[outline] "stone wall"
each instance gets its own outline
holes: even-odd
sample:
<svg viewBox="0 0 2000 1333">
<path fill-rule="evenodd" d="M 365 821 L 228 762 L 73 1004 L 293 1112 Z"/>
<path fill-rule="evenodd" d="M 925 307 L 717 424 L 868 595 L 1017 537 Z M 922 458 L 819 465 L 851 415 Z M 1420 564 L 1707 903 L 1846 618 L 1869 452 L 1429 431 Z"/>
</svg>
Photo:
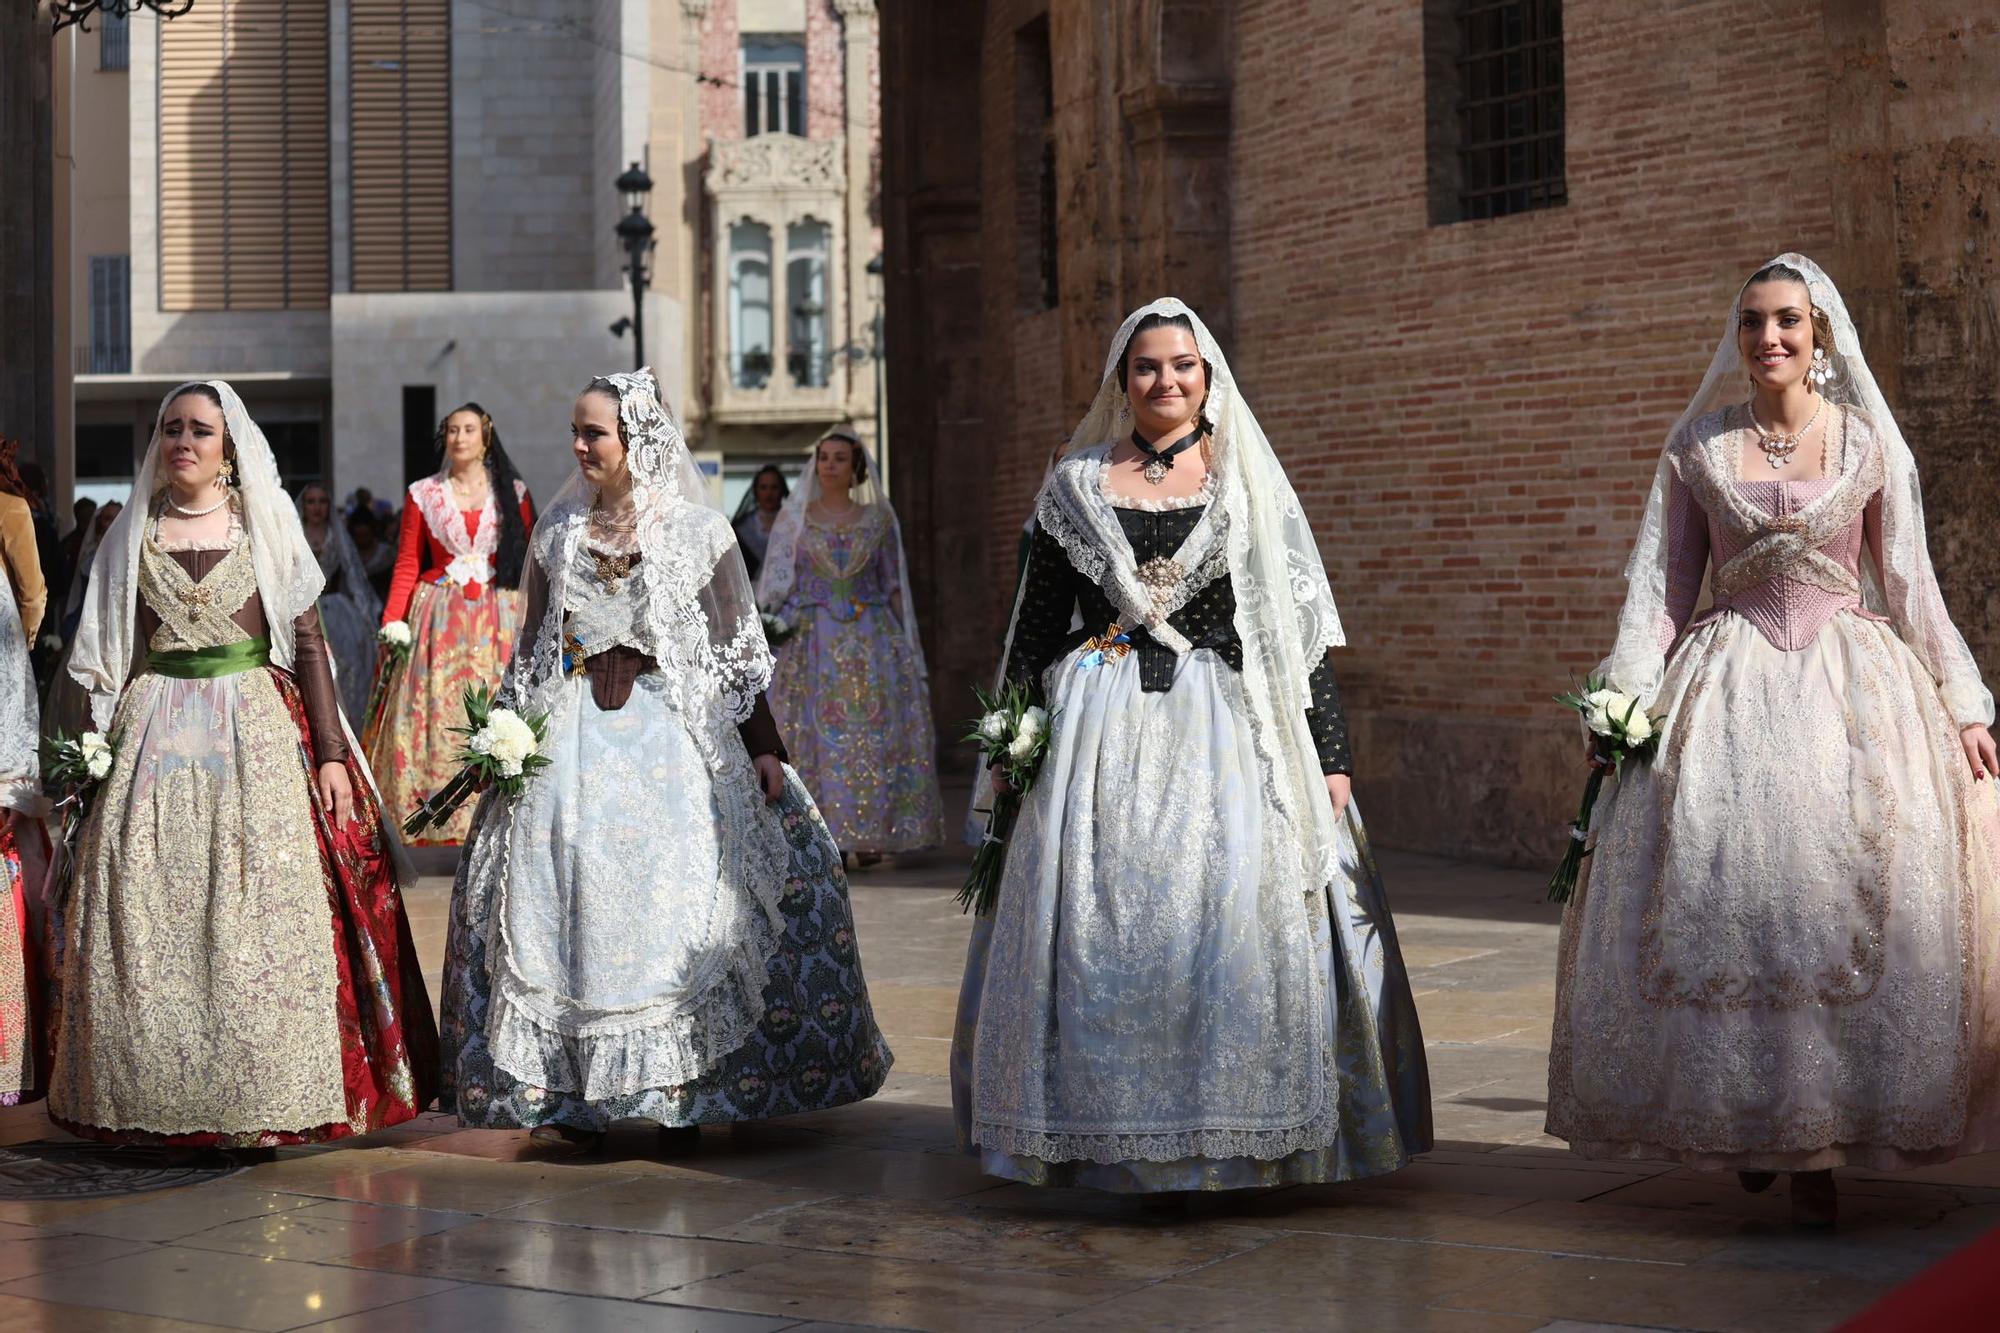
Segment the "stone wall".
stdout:
<svg viewBox="0 0 2000 1333">
<path fill-rule="evenodd" d="M 1773 63 L 1770 43 L 1746 40 L 1741 7 L 1705 0 L 1646 8 L 1599 0 L 1564 5 L 1568 205 L 1486 221 L 1431 225 L 1422 3 L 1363 6 L 1188 0 L 987 0 L 973 65 L 912 2 L 883 4 L 889 131 L 885 189 L 893 316 L 892 385 L 904 455 L 925 454 L 897 491 L 913 546 L 947 562 L 926 575 L 919 603 L 956 608 L 951 626 L 930 629 L 941 734 L 966 711 L 962 684 L 989 674 L 1011 596 L 1014 542 L 1052 441 L 1082 414 L 1119 315 L 1166 290 L 1190 300 L 1222 331 L 1234 369 L 1311 513 L 1353 645 L 1338 661 L 1357 741 L 1359 800 L 1384 842 L 1531 864 L 1550 856 L 1581 785 L 1574 730 L 1548 700 L 1607 650 L 1623 590 L 1620 575 L 1664 433 L 1698 384 L 1737 284 L 1764 258 L 1788 248 L 1819 256 L 1842 285 L 1927 477 L 1933 550 L 1953 609 L 1991 675 L 2000 670 L 2000 552 L 1989 539 L 2000 459 L 1988 441 L 2000 392 L 2000 265 L 1991 221 L 2000 204 L 2000 23 L 1938 0 L 1819 0 L 1787 15 L 1783 49 L 1809 58 Z M 1055 311 L 1023 311 L 1017 296 L 1023 238 L 1015 32 L 1043 12 L 1051 25 L 1057 117 L 1061 298 Z M 964 86 L 978 81 L 979 177 L 957 176 L 905 121 L 964 129 Z M 978 288 L 977 329 L 926 308 Z M 926 401 L 931 387 L 979 402 L 970 418 Z M 949 434 L 976 424 L 978 448 L 961 451 Z M 975 536 L 950 527 L 977 512 Z M 928 516 L 908 518 L 920 486 Z"/>
<path fill-rule="evenodd" d="M 598 171 L 593 103 L 599 80 L 597 48 L 590 39 L 596 17 L 592 0 L 513 0 L 503 11 L 468 0 L 454 0 L 452 11 L 452 136 L 453 286 L 458 291 L 544 291 L 593 287 L 597 281 L 593 219 L 599 193 L 610 188 Z"/>
</svg>

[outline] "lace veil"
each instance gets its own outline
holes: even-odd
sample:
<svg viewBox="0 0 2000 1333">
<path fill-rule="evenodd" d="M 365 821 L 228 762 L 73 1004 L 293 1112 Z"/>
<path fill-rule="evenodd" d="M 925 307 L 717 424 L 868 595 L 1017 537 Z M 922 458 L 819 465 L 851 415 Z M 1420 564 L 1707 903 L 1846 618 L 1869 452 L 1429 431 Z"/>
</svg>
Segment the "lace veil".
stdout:
<svg viewBox="0 0 2000 1333">
<path fill-rule="evenodd" d="M 294 619 L 315 605 L 325 579 L 282 481 L 269 443 L 230 384 L 215 380 L 178 385 L 162 399 L 152 439 L 139 467 L 129 499 L 97 547 L 69 665 L 70 674 L 90 692 L 93 727 L 108 729 L 136 650 L 138 574 L 142 544 L 155 499 L 166 487 L 159 471 L 160 427 L 167 405 L 198 383 L 204 383 L 220 396 L 227 434 L 234 447 L 238 493 L 271 644 L 271 662 L 288 670 L 294 665 Z"/>
<path fill-rule="evenodd" d="M 379 618 L 383 607 L 368 579 L 367 572 L 337 507 L 332 507 L 329 515 L 326 559 L 321 563 L 324 571 L 330 566 L 340 572 L 342 594 L 352 599 L 371 621 Z M 295 504 L 304 532 L 303 489 Z"/>
<path fill-rule="evenodd" d="M 1889 616 L 1898 633 L 1938 683 L 1947 711 L 1960 726 L 1994 721 L 1994 704 L 1968 646 L 1948 616 L 1927 548 L 1920 482 L 1913 456 L 1867 363 L 1853 320 L 1832 280 L 1818 265 L 1800 254 L 1786 252 L 1771 261 L 1804 273 L 1813 305 L 1827 315 L 1835 338 L 1828 352 L 1831 377 L 1821 390 L 1828 401 L 1867 415 L 1883 450 L 1881 579 L 1870 561 L 1863 559 L 1864 600 L 1871 609 Z M 1662 686 L 1666 654 L 1661 627 L 1667 622 L 1666 595 L 1669 555 L 1665 529 L 1668 499 L 1679 444 L 1700 418 L 1743 399 L 1747 374 L 1737 343 L 1741 288 L 1724 321 L 1717 347 L 1697 392 L 1668 435 L 1648 499 L 1638 539 L 1626 567 L 1627 589 L 1613 650 L 1600 669 L 1610 682 L 1650 705 Z"/>
<path fill-rule="evenodd" d="M 707 491 L 675 418 L 661 399 L 650 369 L 604 377 L 617 392 L 633 481 L 633 508 L 648 598 L 639 628 L 661 651 L 660 665 L 683 708 L 714 723 L 696 732 L 712 736 L 747 719 L 770 680 L 772 665 L 754 595 L 728 519 L 707 504 Z M 553 709 L 564 677 L 564 619 L 569 581 L 597 494 L 579 470 L 573 474 L 534 528 L 529 605 L 543 608 L 538 623 L 526 625 L 503 690 L 506 702 L 540 712 Z M 723 753 L 708 756 L 720 768 Z"/>
<path fill-rule="evenodd" d="M 1237 604 L 1235 625 L 1244 648 L 1243 682 L 1261 744 L 1272 758 L 1266 794 L 1297 830 L 1306 883 L 1318 890 L 1337 875 L 1337 828 L 1305 712 L 1311 703 L 1309 675 L 1327 651 L 1346 642 L 1322 560 L 1302 506 L 1212 334 L 1194 311 L 1176 298 L 1163 298 L 1131 312 L 1112 336 L 1095 401 L 1070 437 L 1069 451 L 1044 484 L 1034 512 L 1042 528 L 1059 541 L 1079 571 L 1098 582 L 1132 621 L 1149 625 L 1157 642 L 1185 652 L 1185 641 L 1165 620 L 1186 597 L 1150 587 L 1137 569 L 1115 514 L 1094 487 L 1095 471 L 1083 454 L 1100 454 L 1129 430 L 1129 405 L 1117 373 L 1119 359 L 1141 321 L 1152 315 L 1187 317 L 1211 376 L 1205 412 L 1215 431 L 1208 447 L 1216 494 L 1207 526 L 1216 529 L 1211 560 L 1231 578 Z M 1012 650 L 1016 626 L 1010 623 L 1003 664 Z"/>
<path fill-rule="evenodd" d="M 824 494 L 817 475 L 817 450 L 827 437 L 848 440 L 864 462 L 866 478 L 850 490 L 851 498 L 865 509 L 886 515 L 887 531 L 882 540 L 893 545 L 897 562 L 901 627 L 914 662 L 921 674 L 928 674 L 918 633 L 900 524 L 883 491 L 881 473 L 871 452 L 855 438 L 842 432 L 833 432 L 813 445 L 798 485 L 789 493 L 771 529 L 757 588 L 759 605 L 775 614 L 794 587 L 799 544 L 803 540 L 809 507 Z"/>
</svg>

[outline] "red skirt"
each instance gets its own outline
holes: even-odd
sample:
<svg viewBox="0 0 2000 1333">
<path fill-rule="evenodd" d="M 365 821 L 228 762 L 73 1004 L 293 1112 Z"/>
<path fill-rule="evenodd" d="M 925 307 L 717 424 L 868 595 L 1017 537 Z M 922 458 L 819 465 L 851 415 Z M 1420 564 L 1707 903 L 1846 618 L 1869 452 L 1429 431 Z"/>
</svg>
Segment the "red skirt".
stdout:
<svg viewBox="0 0 2000 1333">
<path fill-rule="evenodd" d="M 437 1094 L 439 1042 L 434 1015 L 391 862 L 382 837 L 383 813 L 357 757 L 351 753 L 346 766 L 355 801 L 352 820 L 339 830 L 314 801 L 314 822 L 323 878 L 332 912 L 338 981 L 337 999 L 347 1119 L 303 1130 L 269 1130 L 248 1134 L 209 1133 L 158 1135 L 72 1124 L 58 1119 L 54 1122 L 77 1136 L 109 1142 L 233 1148 L 295 1145 L 369 1133 L 410 1119 L 429 1106 Z M 307 773 L 315 772 L 311 733 L 299 688 L 289 672 L 268 667 L 300 732 L 301 758 Z"/>
</svg>

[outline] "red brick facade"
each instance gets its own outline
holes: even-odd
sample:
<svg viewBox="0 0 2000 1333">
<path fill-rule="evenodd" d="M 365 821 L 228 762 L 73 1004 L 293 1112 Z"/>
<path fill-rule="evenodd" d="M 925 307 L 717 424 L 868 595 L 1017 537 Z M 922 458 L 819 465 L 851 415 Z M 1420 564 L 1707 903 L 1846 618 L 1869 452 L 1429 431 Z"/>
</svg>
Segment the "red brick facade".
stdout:
<svg viewBox="0 0 2000 1333">
<path fill-rule="evenodd" d="M 741 37 L 736 0 L 713 0 L 701 25 L 701 129 L 705 138 L 742 139 L 745 131 L 744 93 L 741 87 Z M 817 139 L 837 137 L 844 133 L 844 59 L 842 21 L 832 0 L 805 0 L 806 98 L 807 137 Z"/>
<path fill-rule="evenodd" d="M 1564 5 L 1568 204 L 1488 221 L 1430 225 L 1423 2 L 1359 5 L 1227 0 L 988 0 L 973 44 L 912 0 L 887 0 L 884 10 L 892 400 L 899 502 L 930 606 L 959 608 L 930 624 L 938 715 L 948 733 L 1004 626 L 1018 530 L 1050 446 L 1081 415 L 1117 320 L 1129 307 L 1172 290 L 1205 311 L 1312 516 L 1353 645 L 1339 663 L 1357 741 L 1357 798 L 1385 842 L 1525 862 L 1546 857 L 1583 781 L 1573 732 L 1548 700 L 1606 651 L 1623 589 L 1620 574 L 1664 432 L 1699 382 L 1737 281 L 1769 254 L 1795 248 L 1818 257 L 1842 284 L 1930 483 L 1932 543 L 1954 610 L 1990 673 L 2000 672 L 2000 558 L 1987 554 L 2000 462 L 1987 440 L 2000 401 L 2000 269 L 1990 221 L 2000 203 L 2000 147 L 1990 119 L 2000 33 L 1957 25 L 1933 0 L 1804 3 L 1761 37 L 1723 0 L 1651 8 L 1601 0 Z M 1018 250 L 1035 242 L 1023 191 L 1017 34 L 1044 13 L 1051 28 L 1058 165 L 1060 303 L 1047 312 L 1023 308 Z M 946 125 L 979 145 L 975 171 L 925 140 Z"/>
</svg>

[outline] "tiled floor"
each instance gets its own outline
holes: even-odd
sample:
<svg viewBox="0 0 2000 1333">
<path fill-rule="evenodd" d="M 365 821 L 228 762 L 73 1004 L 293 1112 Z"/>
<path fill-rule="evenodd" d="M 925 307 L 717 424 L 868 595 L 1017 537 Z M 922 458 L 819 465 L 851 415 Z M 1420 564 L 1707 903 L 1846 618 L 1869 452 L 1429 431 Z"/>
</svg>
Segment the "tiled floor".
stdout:
<svg viewBox="0 0 2000 1333">
<path fill-rule="evenodd" d="M 593 1159 L 550 1160 L 518 1134 L 464 1131 L 437 1115 L 352 1146 L 296 1151 L 217 1183 L 124 1199 L 0 1205 L 0 1330 L 154 1333 L 212 1327 L 426 1333 L 455 1328 L 595 1333 L 741 1333 L 851 1325 L 932 1329 L 1356 1329 L 1576 1333 L 1609 1325 L 1770 1333 L 1827 1328 L 2000 1220 L 2000 1154 L 1901 1177 L 1843 1175 L 1843 1227 L 1833 1236 L 1793 1231 L 1781 1189 L 1749 1197 L 1730 1180 L 1656 1165 L 1583 1163 L 1540 1134 L 1556 917 L 1533 876 L 1392 853 L 1383 858 L 1430 1048 L 1440 1149 L 1402 1172 L 1372 1183 L 1200 1201 L 1183 1214 L 1089 1193 L 1036 1191 L 986 1178 L 952 1150 L 945 1062 L 966 924 L 949 899 L 954 863 L 943 858 L 859 876 L 854 900 L 867 974 L 899 1061 L 888 1090 L 857 1108 L 705 1136 L 699 1154 L 661 1161 L 637 1127 Z M 434 987 L 448 882 L 433 877 L 410 900 Z M 0 1142 L 52 1136 L 38 1107 L 0 1112 Z"/>
</svg>

